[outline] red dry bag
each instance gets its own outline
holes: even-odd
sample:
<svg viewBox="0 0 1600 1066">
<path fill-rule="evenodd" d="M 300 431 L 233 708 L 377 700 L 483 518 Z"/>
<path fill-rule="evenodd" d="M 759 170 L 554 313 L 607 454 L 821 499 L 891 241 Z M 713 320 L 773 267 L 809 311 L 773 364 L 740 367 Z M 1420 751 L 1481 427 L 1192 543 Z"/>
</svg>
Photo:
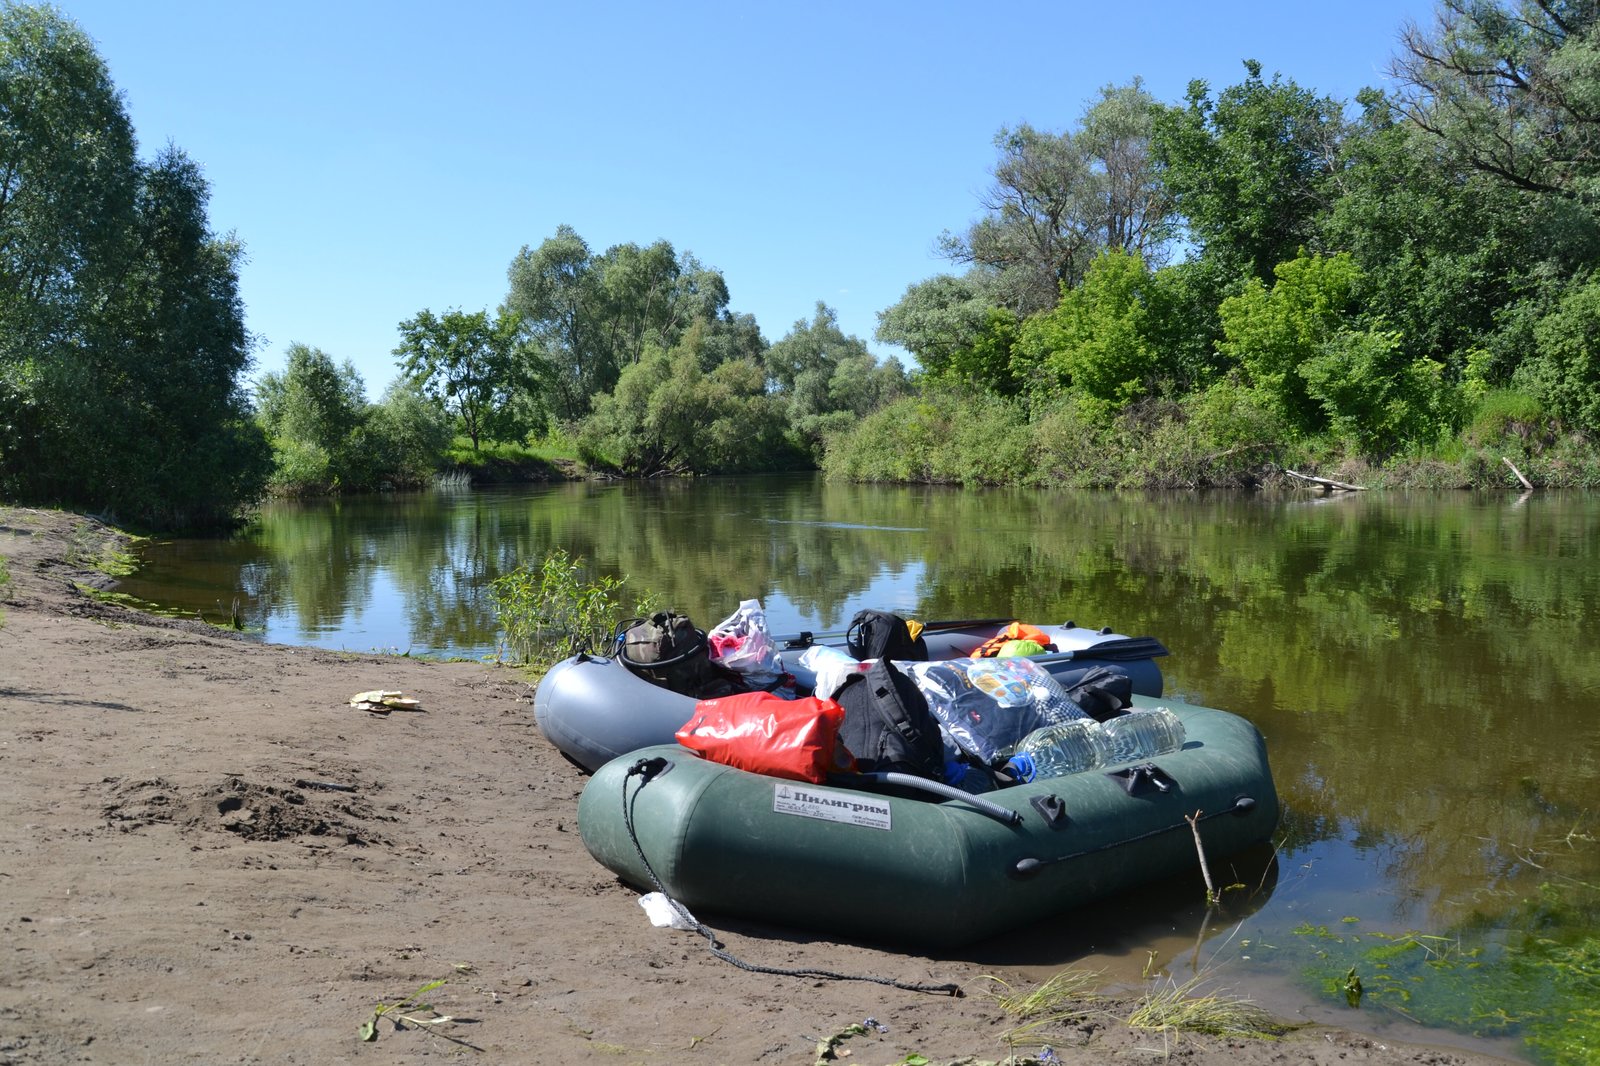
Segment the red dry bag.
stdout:
<svg viewBox="0 0 1600 1066">
<path fill-rule="evenodd" d="M 823 783 L 829 773 L 852 769 L 854 761 L 836 741 L 845 710 L 832 699 L 810 698 L 787 700 L 768 692 L 753 692 L 697 702 L 694 714 L 676 733 L 677 741 L 708 759 L 751 772 L 794 780 Z"/>
</svg>

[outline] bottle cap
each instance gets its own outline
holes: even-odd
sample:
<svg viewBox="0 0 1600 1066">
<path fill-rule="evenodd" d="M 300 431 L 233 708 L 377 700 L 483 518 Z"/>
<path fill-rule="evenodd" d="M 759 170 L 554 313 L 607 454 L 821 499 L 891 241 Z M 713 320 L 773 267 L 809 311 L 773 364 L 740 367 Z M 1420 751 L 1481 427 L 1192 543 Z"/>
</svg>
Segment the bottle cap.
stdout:
<svg viewBox="0 0 1600 1066">
<path fill-rule="evenodd" d="M 1036 773 L 1036 765 L 1031 754 L 1023 752 L 1013 755 L 1006 764 L 1007 770 L 1016 778 L 1024 782 L 1032 781 Z"/>
</svg>

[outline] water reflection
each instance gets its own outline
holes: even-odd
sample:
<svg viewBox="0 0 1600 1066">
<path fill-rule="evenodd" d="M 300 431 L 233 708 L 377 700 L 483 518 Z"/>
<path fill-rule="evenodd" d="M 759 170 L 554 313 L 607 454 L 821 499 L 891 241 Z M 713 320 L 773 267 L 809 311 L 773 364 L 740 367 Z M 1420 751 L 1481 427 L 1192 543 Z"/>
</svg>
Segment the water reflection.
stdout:
<svg viewBox="0 0 1600 1066">
<path fill-rule="evenodd" d="M 558 546 L 711 624 L 747 597 L 760 596 L 776 629 L 839 629 L 858 605 L 909 609 L 926 618 L 998 616 L 1086 624 L 1159 637 L 1174 653 L 1164 664 L 1170 693 L 1249 716 L 1266 733 L 1285 813 L 1278 887 L 1234 920 L 1227 955 L 1275 987 L 1288 977 L 1309 995 L 1348 944 L 1311 943 L 1298 926 L 1460 934 L 1526 964 L 1549 944 L 1578 953 L 1600 921 L 1600 859 L 1594 840 L 1594 797 L 1600 794 L 1600 659 L 1588 646 L 1600 623 L 1600 500 L 1585 496 L 1355 495 L 1332 499 L 1088 494 L 827 485 L 802 477 L 630 485 L 553 485 L 506 492 L 270 506 L 249 534 L 230 541 L 151 544 L 144 571 L 124 591 L 216 619 L 237 596 L 247 623 L 275 641 L 480 657 L 495 652 L 495 626 L 484 589 L 493 578 Z M 1182 940 L 1215 935 L 1191 906 L 1163 898 L 1153 905 Z M 1041 930 L 1042 957 L 1107 948 L 1072 937 L 1069 918 L 1059 940 Z M 1125 915 L 1128 944 L 1142 944 L 1152 930 Z M 1484 967 L 1480 983 L 1511 972 L 1505 961 Z"/>
</svg>

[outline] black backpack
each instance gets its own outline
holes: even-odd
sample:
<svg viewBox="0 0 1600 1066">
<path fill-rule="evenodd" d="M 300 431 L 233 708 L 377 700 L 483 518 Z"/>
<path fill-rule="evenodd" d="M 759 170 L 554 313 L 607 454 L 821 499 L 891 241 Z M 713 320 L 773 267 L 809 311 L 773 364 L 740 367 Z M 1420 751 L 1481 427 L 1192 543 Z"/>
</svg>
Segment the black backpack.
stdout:
<svg viewBox="0 0 1600 1066">
<path fill-rule="evenodd" d="M 886 658 L 880 658 L 867 672 L 850 674 L 832 698 L 845 708 L 845 717 L 837 738 L 855 758 L 861 771 L 886 771 L 904 773 L 942 781 L 944 777 L 944 750 L 939 727 L 918 687 Z"/>
<path fill-rule="evenodd" d="M 1068 697 L 1093 718 L 1102 722 L 1119 715 L 1131 704 L 1132 680 L 1127 673 L 1110 667 L 1096 666 L 1088 670 L 1073 682 L 1064 686 Z"/>
<path fill-rule="evenodd" d="M 698 699 L 716 698 L 748 691 L 739 675 L 711 662 L 706 634 L 695 627 L 688 617 L 673 611 L 663 611 L 646 618 L 629 620 L 618 638 L 617 656 L 632 672 L 669 690 Z"/>
<path fill-rule="evenodd" d="M 858 611 L 846 631 L 847 650 L 856 660 L 879 659 L 894 659 L 902 661 L 928 661 L 927 645 L 920 635 L 912 637 L 906 620 L 892 613 L 868 609 Z"/>
</svg>

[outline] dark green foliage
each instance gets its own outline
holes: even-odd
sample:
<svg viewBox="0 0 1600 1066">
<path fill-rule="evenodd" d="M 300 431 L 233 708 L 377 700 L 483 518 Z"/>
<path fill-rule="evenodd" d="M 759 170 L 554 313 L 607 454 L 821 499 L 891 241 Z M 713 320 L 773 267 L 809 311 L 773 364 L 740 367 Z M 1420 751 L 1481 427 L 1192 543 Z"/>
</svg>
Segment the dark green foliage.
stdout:
<svg viewBox="0 0 1600 1066">
<path fill-rule="evenodd" d="M 648 348 L 670 349 L 693 322 L 714 323 L 716 328 L 699 349 L 707 359 L 750 358 L 762 344 L 753 318 L 728 314 L 729 292 L 720 272 L 704 266 L 689 253 L 677 254 L 669 242 L 659 241 L 644 249 L 633 243 L 618 245 L 597 256 L 571 226 L 563 225 L 537 248 L 523 247 L 511 264 L 506 308 L 521 317 L 536 352 L 549 368 L 549 403 L 556 418 L 572 423 L 588 412 L 596 398 L 613 390 L 624 368 L 640 362 Z"/>
<path fill-rule="evenodd" d="M 1543 402 L 1552 413 L 1574 427 L 1594 435 L 1600 435 L 1600 278 L 1595 278 L 1568 293 L 1554 312 L 1541 319 L 1534 330 L 1537 351 L 1520 366 L 1513 379 L 1517 384 Z"/>
<path fill-rule="evenodd" d="M 1212 96 L 1204 81 L 1191 81 L 1185 105 L 1158 108 L 1153 121 L 1152 149 L 1170 194 L 1203 258 L 1216 262 L 1218 278 L 1253 277 L 1267 281 L 1275 265 L 1295 257 L 1299 248 L 1314 246 L 1317 227 L 1336 194 L 1334 163 L 1344 124 L 1340 104 L 1275 74 L 1270 82 L 1262 80 L 1260 63 L 1246 61 L 1247 79 Z"/>
<path fill-rule="evenodd" d="M 110 511 L 125 520 L 165 528 L 224 524 L 258 495 L 269 467 L 267 443 L 251 419 L 239 382 L 250 361 L 238 285 L 239 244 L 211 234 L 206 211 L 210 192 L 198 166 L 171 147 L 147 165 L 137 161 L 129 123 L 101 60 L 83 31 L 54 11 L 8 4 L 0 8 L 0 142 L 8 148 L 0 195 L 0 491 L 11 497 Z"/>
<path fill-rule="evenodd" d="M 710 328 L 705 322 L 691 328 L 681 343 L 670 352 L 653 351 L 624 370 L 614 392 L 600 397 L 580 432 L 580 449 L 589 465 L 613 467 L 627 476 L 644 477 L 783 469 L 803 465 L 805 458 L 784 437 L 783 400 L 767 394 L 764 371 L 748 359 L 724 363 L 705 374 L 697 350 Z"/>
<path fill-rule="evenodd" d="M 547 365 L 522 339 L 522 320 L 513 312 L 491 320 L 485 311 L 466 313 L 453 309 L 439 316 L 426 309 L 400 324 L 401 343 L 393 350 L 406 377 L 421 392 L 449 409 L 476 449 L 485 436 L 503 440 L 516 440 L 541 425 Z"/>
</svg>

